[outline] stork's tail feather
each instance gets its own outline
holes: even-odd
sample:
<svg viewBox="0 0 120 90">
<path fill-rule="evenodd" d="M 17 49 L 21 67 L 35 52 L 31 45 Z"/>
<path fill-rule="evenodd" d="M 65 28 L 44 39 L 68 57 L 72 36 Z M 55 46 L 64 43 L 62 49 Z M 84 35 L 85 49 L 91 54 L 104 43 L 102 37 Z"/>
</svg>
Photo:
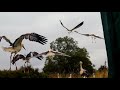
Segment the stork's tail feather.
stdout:
<svg viewBox="0 0 120 90">
<path fill-rule="evenodd" d="M 0 47 L 4 50 L 3 51 L 9 52 L 13 52 L 15 50 L 10 47 L 2 47 L 4 46 Z"/>
<path fill-rule="evenodd" d="M 1 48 L 5 51 L 6 51 L 6 47 L 1 46 Z"/>
</svg>

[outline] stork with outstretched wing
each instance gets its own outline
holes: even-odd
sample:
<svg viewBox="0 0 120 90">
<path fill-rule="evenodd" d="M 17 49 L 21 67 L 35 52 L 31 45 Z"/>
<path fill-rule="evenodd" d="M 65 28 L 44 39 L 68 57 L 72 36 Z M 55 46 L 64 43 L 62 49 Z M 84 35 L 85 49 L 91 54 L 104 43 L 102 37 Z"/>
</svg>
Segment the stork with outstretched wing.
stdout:
<svg viewBox="0 0 120 90">
<path fill-rule="evenodd" d="M 38 58 L 36 59 L 42 60 L 43 58 L 43 56 L 41 55 L 38 56 L 39 53 L 35 52 L 31 52 L 26 55 L 18 54 L 15 56 L 13 58 L 11 62 L 14 66 L 14 63 L 16 66 L 16 62 L 21 59 L 26 62 L 24 64 L 25 68 L 26 66 L 25 64 L 27 63 L 27 67 L 28 67 L 28 63 L 30 63 L 30 59 L 33 58 Z M 16 68 L 17 70 L 17 65 Z"/>
<path fill-rule="evenodd" d="M 76 31 L 73 31 L 81 35 L 88 36 L 86 37 L 91 37 L 92 39 L 93 40 L 94 39 L 95 41 L 96 38 L 101 39 L 105 39 L 101 37 L 94 34 L 83 34 Z M 93 41 L 92 41 L 92 42 L 93 42 Z"/>
<path fill-rule="evenodd" d="M 84 22 L 83 20 L 80 24 L 79 24 L 73 28 L 71 29 L 66 28 L 63 24 L 61 20 L 60 21 L 61 25 L 66 29 L 67 29 L 68 33 L 70 33 L 74 31 L 76 29 L 82 26 Z"/>
<path fill-rule="evenodd" d="M 64 53 L 52 50 L 53 49 L 49 49 L 49 50 L 40 54 L 41 55 L 46 55 L 47 57 L 52 56 L 58 55 L 61 56 L 72 57 Z"/>
<path fill-rule="evenodd" d="M 43 36 L 36 33 L 26 33 L 28 34 L 24 34 L 17 38 L 14 42 L 13 44 L 6 36 L 0 36 L 0 42 L 2 39 L 7 40 L 5 41 L 9 43 L 11 47 L 2 47 L 4 51 L 9 52 L 11 53 L 10 60 L 10 71 L 11 69 L 11 61 L 12 55 L 14 52 L 14 56 L 19 52 L 21 51 L 22 47 L 25 49 L 24 44 L 23 46 L 22 41 L 25 39 L 29 39 L 31 41 L 37 42 L 43 45 L 46 44 L 47 40 L 46 37 Z"/>
</svg>

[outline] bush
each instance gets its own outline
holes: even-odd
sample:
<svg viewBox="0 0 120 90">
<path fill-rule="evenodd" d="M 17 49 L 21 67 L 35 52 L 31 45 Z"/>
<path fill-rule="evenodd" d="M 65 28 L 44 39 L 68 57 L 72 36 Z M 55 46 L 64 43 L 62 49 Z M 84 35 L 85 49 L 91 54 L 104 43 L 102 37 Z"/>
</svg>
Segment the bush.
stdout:
<svg viewBox="0 0 120 90">
<path fill-rule="evenodd" d="M 24 69 L 26 68 L 21 67 L 20 69 L 16 71 L 15 69 L 15 71 L 11 71 L 7 70 L 0 71 L 0 78 L 47 78 L 48 76 L 48 75 L 42 72 L 41 73 L 37 71 L 39 70 L 37 69 L 34 70 L 33 68 L 29 67 L 30 71 L 29 73 L 27 72 L 24 73 Z"/>
</svg>

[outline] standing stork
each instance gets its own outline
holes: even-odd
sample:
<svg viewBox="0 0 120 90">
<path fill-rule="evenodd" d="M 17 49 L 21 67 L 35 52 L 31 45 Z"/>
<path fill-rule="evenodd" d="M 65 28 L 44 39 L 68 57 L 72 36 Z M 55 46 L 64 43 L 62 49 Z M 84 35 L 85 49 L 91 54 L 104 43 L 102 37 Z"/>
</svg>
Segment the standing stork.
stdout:
<svg viewBox="0 0 120 90">
<path fill-rule="evenodd" d="M 96 38 L 103 39 L 105 39 L 101 37 L 94 34 L 83 34 L 76 31 L 73 32 L 75 32 L 82 35 L 89 37 L 89 35 L 92 39 L 92 44 L 93 42 L 93 38 L 95 41 Z"/>
<path fill-rule="evenodd" d="M 58 72 L 57 74 L 57 78 L 60 78 L 60 74 Z"/>
<path fill-rule="evenodd" d="M 80 62 L 80 75 L 84 77 L 82 78 L 86 78 L 86 73 L 87 75 L 85 68 L 84 70 L 82 66 L 83 62 L 81 60 Z"/>
<path fill-rule="evenodd" d="M 36 56 L 40 53 L 35 52 L 31 52 L 26 55 L 18 54 L 14 57 L 13 58 L 11 62 L 13 65 L 17 62 L 16 61 L 20 60 L 21 58 L 24 62 L 25 60 L 24 67 L 27 67 L 25 65 L 27 62 L 27 66 L 28 68 L 28 63 L 30 63 L 30 59 L 35 57 L 36 58 L 40 60 L 44 58 L 43 57 L 42 55 Z"/>
<path fill-rule="evenodd" d="M 12 55 L 14 52 L 14 56 L 19 52 L 21 52 L 19 51 L 23 48 L 22 47 L 25 49 L 24 45 L 22 43 L 23 39 L 29 39 L 30 41 L 34 41 L 39 43 L 43 45 L 46 44 L 47 40 L 46 37 L 43 36 L 35 33 L 26 33 L 28 34 L 24 34 L 17 38 L 14 42 L 13 44 L 8 38 L 5 37 L 7 36 L 0 36 L 0 42 L 2 38 L 5 40 L 7 40 L 5 41 L 9 43 L 11 47 L 2 47 L 4 51 L 9 52 L 11 52 L 10 61 L 10 71 L 11 69 L 11 61 Z"/>
<path fill-rule="evenodd" d="M 66 29 L 67 29 L 67 30 L 69 34 L 76 29 L 83 25 L 84 21 L 83 21 L 79 24 L 73 28 L 71 29 L 66 28 L 61 21 L 62 20 L 59 20 L 62 26 Z"/>
<path fill-rule="evenodd" d="M 72 78 L 72 74 L 69 74 L 71 75 L 67 78 Z"/>
</svg>

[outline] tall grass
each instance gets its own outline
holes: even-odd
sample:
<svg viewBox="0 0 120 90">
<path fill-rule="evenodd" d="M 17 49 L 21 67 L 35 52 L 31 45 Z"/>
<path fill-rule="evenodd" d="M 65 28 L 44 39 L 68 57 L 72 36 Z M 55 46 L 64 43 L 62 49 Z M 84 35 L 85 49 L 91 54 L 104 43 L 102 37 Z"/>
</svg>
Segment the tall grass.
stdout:
<svg viewBox="0 0 120 90">
<path fill-rule="evenodd" d="M 89 77 L 88 78 L 108 78 L 108 70 L 104 69 L 106 70 L 98 71 L 98 69 L 95 73 L 95 77 L 92 76 L 94 75 L 92 75 Z M 71 74 L 59 74 L 60 78 L 68 78 L 70 75 Z M 58 78 L 57 73 L 53 74 L 49 74 L 48 77 L 49 78 Z M 82 77 L 78 74 L 72 74 L 72 78 L 84 78 Z"/>
</svg>

